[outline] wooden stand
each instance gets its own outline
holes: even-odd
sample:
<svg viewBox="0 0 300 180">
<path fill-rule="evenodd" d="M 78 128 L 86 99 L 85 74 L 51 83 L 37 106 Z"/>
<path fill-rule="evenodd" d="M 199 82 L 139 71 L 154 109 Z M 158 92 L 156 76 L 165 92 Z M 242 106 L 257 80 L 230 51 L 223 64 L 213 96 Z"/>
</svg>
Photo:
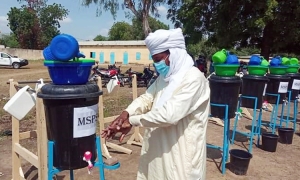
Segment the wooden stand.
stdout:
<svg viewBox="0 0 300 180">
<path fill-rule="evenodd" d="M 14 117 L 12 117 L 12 180 L 25 180 L 24 174 L 21 165 L 21 157 L 29 162 L 38 169 L 39 179 L 48 179 L 47 174 L 47 135 L 46 126 L 43 103 L 41 99 L 37 98 L 36 109 L 37 130 L 20 133 L 19 129 L 20 121 Z M 31 152 L 27 149 L 20 145 L 20 140 L 24 139 L 28 139 L 31 138 L 37 138 L 38 156 Z M 9 79 L 9 87 L 10 97 L 13 97 L 17 91 L 16 86 L 18 86 L 18 83 L 13 81 L 13 79 Z"/>
<path fill-rule="evenodd" d="M 133 145 L 131 144 L 133 144 L 137 145 L 142 146 L 143 138 L 139 131 L 139 127 L 135 127 L 134 129 L 134 133 L 127 142 L 127 144 Z M 137 90 L 137 80 L 136 75 L 133 75 L 132 78 L 132 88 L 133 100 L 135 100 L 136 99 L 138 95 Z"/>
<path fill-rule="evenodd" d="M 128 149 L 113 143 L 105 141 L 107 140 L 101 137 L 102 151 L 102 155 L 106 158 L 112 158 L 112 157 L 109 152 L 107 147 L 111 148 L 123 153 L 130 154 L 132 153 L 132 150 Z M 104 107 L 103 100 L 103 96 L 99 96 L 99 125 L 100 133 L 105 129 L 104 126 L 105 123 L 108 123 L 113 121 L 117 116 L 115 116 L 104 118 L 104 114 L 103 107 Z M 97 79 L 97 83 L 100 89 L 101 91 L 102 89 L 102 82 L 101 77 L 98 77 Z"/>
</svg>

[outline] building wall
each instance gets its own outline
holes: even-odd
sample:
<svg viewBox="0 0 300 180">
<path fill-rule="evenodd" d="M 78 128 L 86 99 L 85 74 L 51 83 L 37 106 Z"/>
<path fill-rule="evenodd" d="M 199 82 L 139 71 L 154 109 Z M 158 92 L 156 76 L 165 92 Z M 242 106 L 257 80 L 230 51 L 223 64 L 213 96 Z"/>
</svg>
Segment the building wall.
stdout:
<svg viewBox="0 0 300 180">
<path fill-rule="evenodd" d="M 40 50 L 23 49 L 9 48 L 0 48 L 0 52 L 4 52 L 10 54 L 14 56 L 17 56 L 24 59 L 33 60 L 39 60 L 43 59 L 42 51 Z"/>
<path fill-rule="evenodd" d="M 80 46 L 80 52 L 82 53 L 88 58 L 94 59 L 100 63 L 106 63 L 113 64 L 114 62 L 119 63 L 126 64 L 130 63 L 131 64 L 148 64 L 153 63 L 148 48 L 147 50 L 146 46 L 130 45 L 117 46 L 113 45 L 98 46 L 95 46 L 83 45 L 85 46 Z"/>
</svg>

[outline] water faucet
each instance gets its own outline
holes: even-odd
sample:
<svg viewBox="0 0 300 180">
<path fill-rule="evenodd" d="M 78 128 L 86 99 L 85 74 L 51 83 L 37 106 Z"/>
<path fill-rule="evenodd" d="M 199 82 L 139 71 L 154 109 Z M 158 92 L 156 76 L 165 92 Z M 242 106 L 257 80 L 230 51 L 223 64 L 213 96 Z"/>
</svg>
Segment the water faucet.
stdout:
<svg viewBox="0 0 300 180">
<path fill-rule="evenodd" d="M 93 165 L 91 161 L 92 155 L 93 154 L 89 151 L 86 151 L 84 154 L 83 160 L 87 162 L 88 164 L 87 168 L 88 166 L 88 173 L 91 174 L 91 170 L 93 167 Z"/>
</svg>

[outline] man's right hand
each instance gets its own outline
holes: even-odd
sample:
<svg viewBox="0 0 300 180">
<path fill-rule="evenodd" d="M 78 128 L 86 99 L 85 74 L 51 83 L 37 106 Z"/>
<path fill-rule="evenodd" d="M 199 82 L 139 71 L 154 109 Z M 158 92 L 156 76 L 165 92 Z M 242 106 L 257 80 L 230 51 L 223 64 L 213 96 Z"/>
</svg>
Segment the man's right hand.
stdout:
<svg viewBox="0 0 300 180">
<path fill-rule="evenodd" d="M 102 138 L 104 138 L 108 139 L 112 137 L 118 132 L 119 132 L 122 127 L 122 124 L 126 121 L 128 121 L 129 115 L 130 114 L 126 111 L 123 111 L 107 128 L 103 130 L 101 134 Z"/>
</svg>

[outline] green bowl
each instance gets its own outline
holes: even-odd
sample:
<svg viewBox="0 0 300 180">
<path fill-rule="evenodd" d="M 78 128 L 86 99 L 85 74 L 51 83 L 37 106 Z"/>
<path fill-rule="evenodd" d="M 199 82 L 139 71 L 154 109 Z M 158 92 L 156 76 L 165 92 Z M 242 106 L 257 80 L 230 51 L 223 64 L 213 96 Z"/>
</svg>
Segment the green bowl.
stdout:
<svg viewBox="0 0 300 180">
<path fill-rule="evenodd" d="M 299 67 L 299 65 L 289 65 L 288 67 L 287 65 L 286 73 L 298 73 Z"/>
<path fill-rule="evenodd" d="M 283 75 L 287 73 L 287 72 L 286 69 L 287 71 L 287 66 L 275 66 L 277 67 L 273 66 L 275 67 L 269 66 L 270 74 L 279 75 Z"/>
<path fill-rule="evenodd" d="M 256 65 L 250 66 L 252 65 L 248 65 L 248 71 L 249 75 L 251 75 L 264 76 L 267 72 L 268 68 L 267 66 L 263 66 L 259 65 L 261 66 Z"/>
<path fill-rule="evenodd" d="M 216 75 L 219 76 L 227 77 L 230 76 L 235 76 L 236 73 L 240 65 L 239 64 L 235 65 L 231 64 L 214 64 L 216 63 L 213 64 L 215 71 Z"/>
</svg>

